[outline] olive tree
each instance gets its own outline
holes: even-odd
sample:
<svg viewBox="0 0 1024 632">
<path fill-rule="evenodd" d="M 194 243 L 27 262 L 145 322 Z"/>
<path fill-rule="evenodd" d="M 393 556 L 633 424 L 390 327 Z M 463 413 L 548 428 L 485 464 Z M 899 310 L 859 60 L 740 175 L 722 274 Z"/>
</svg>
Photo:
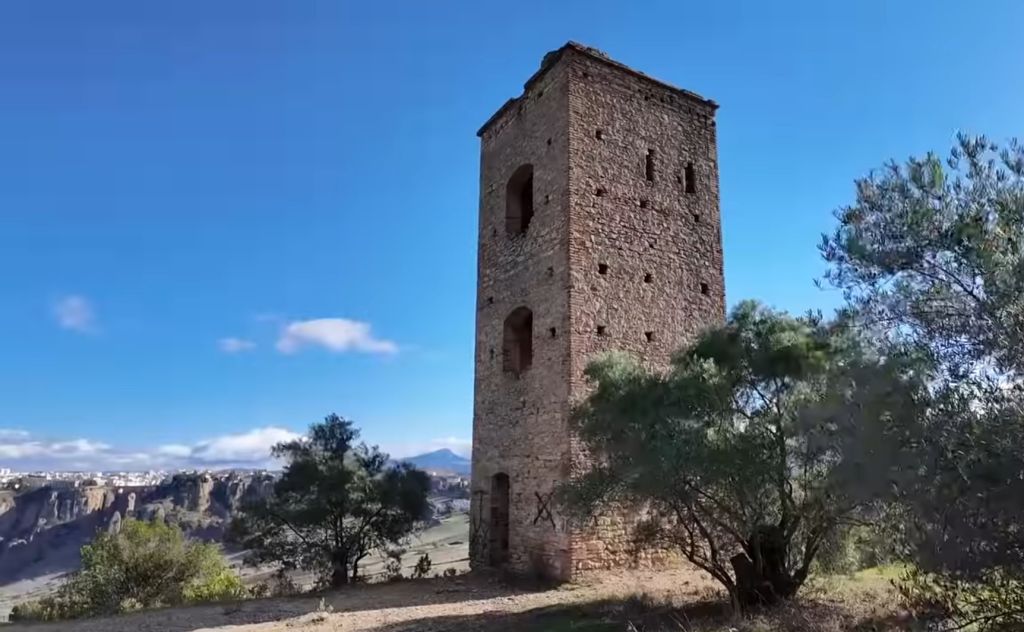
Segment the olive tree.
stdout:
<svg viewBox="0 0 1024 632">
<path fill-rule="evenodd" d="M 357 442 L 359 432 L 351 422 L 333 414 L 310 427 L 308 436 L 278 444 L 272 453 L 286 462 L 282 475 L 276 482 L 270 495 L 248 504 L 232 524 L 232 539 L 249 550 L 248 561 L 255 564 L 274 563 L 287 570 L 302 569 L 315 572 L 324 585 L 339 586 L 358 578 L 360 562 L 374 551 L 402 542 L 429 512 L 427 496 L 431 485 L 427 474 L 405 463 L 395 464 L 379 449 Z"/>
<path fill-rule="evenodd" d="M 791 317 L 746 301 L 732 311 L 725 326 L 705 332 L 691 347 L 679 351 L 667 373 L 650 372 L 626 355 L 611 353 L 593 362 L 585 372 L 594 387 L 591 395 L 575 410 L 574 424 L 594 463 L 562 489 L 562 498 L 577 516 L 591 516 L 611 502 L 641 508 L 646 518 L 636 531 L 641 544 L 675 547 L 691 562 L 708 573 L 727 589 L 736 610 L 793 597 L 807 578 L 818 550 L 838 528 L 859 516 L 889 491 L 890 481 L 904 463 L 912 429 L 896 420 L 918 416 L 925 393 L 926 365 L 912 355 L 875 356 L 841 324 L 823 322 L 819 316 Z"/>
<path fill-rule="evenodd" d="M 861 327 L 876 329 L 880 342 L 930 355 L 940 367 L 913 476 L 904 477 L 898 491 L 905 521 L 900 535 L 906 556 L 918 571 L 906 586 L 918 602 L 929 601 L 960 626 L 975 621 L 992 628 L 1024 625 L 1024 451 L 1024 296 L 1024 147 L 1013 141 L 1002 147 L 982 137 L 961 136 L 946 160 L 934 154 L 889 165 L 857 181 L 855 202 L 836 211 L 837 229 L 824 237 L 820 248 L 830 268 L 825 280 L 845 293 L 848 316 Z"/>
</svg>

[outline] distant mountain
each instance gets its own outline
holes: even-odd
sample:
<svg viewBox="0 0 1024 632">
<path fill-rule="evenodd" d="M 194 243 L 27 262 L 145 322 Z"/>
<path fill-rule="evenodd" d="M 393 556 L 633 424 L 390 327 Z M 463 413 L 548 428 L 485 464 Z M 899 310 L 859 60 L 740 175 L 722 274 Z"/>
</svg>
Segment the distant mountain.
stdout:
<svg viewBox="0 0 1024 632">
<path fill-rule="evenodd" d="M 448 449 L 440 449 L 435 451 L 402 459 L 403 461 L 411 463 L 417 467 L 424 470 L 452 472 L 456 474 L 469 475 L 471 468 L 471 460 L 459 455 Z"/>
</svg>

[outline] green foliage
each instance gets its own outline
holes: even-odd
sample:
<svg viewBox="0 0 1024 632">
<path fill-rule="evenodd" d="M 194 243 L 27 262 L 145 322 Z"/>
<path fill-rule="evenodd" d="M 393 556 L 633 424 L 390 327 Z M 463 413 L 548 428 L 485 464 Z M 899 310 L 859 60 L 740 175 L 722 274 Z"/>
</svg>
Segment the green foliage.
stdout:
<svg viewBox="0 0 1024 632">
<path fill-rule="evenodd" d="M 304 569 L 316 573 L 323 585 L 339 586 L 359 578 L 359 563 L 373 551 L 403 541 L 429 512 L 428 495 L 430 484 L 427 474 L 407 464 L 393 465 L 378 448 L 356 443 L 358 432 L 351 422 L 332 414 L 321 423 L 311 425 L 308 437 L 275 445 L 274 455 L 288 462 L 270 497 L 249 504 L 232 524 L 232 538 L 249 550 L 248 561 L 255 564 L 275 563 L 286 569 Z"/>
<path fill-rule="evenodd" d="M 241 599 L 247 595 L 238 576 L 225 564 L 218 548 L 214 545 L 186 539 L 178 527 L 158 522 L 148 523 L 129 519 L 124 521 L 118 534 L 101 533 L 89 544 L 82 547 L 82 567 L 62 585 L 55 596 L 19 606 L 11 616 L 19 620 L 41 620 L 48 621 L 82 617 L 114 614 L 141 609 L 217 600 Z"/>
<path fill-rule="evenodd" d="M 893 165 L 858 182 L 856 203 L 837 212 L 838 228 L 822 240 L 822 253 L 831 266 L 826 279 L 846 293 L 850 321 L 875 334 L 884 351 L 909 348 L 932 357 L 941 371 L 930 384 L 932 396 L 921 432 L 916 436 L 917 465 L 893 481 L 902 518 L 892 534 L 905 559 L 918 567 L 903 585 L 910 602 L 923 610 L 944 610 L 943 615 L 959 619 L 980 616 L 979 629 L 995 629 L 1016 617 L 1024 600 L 1024 450 L 1024 389 L 1024 148 L 1014 141 L 1002 148 L 984 139 L 962 136 L 946 161 L 932 155 Z"/>
<path fill-rule="evenodd" d="M 983 572 L 975 580 L 963 580 L 946 573 L 926 573 L 917 568 L 910 568 L 897 585 L 907 604 L 922 618 L 946 621 L 946 628 L 957 629 L 971 628 L 993 632 L 998 632 L 1024 629 L 1024 589 L 1019 578 L 1012 576 L 1003 569 L 990 569 Z"/>
<path fill-rule="evenodd" d="M 668 375 L 649 373 L 627 356 L 612 353 L 592 363 L 586 371 L 595 388 L 574 414 L 580 437 L 594 457 L 595 465 L 562 489 L 561 496 L 575 513 L 590 517 L 610 501 L 645 508 L 649 518 L 640 530 L 645 540 L 673 544 L 692 562 L 709 573 L 728 590 L 737 608 L 793 596 L 803 583 L 820 548 L 846 521 L 872 508 L 875 501 L 889 493 L 890 479 L 909 459 L 903 448 L 908 430 L 895 420 L 916 418 L 927 366 L 911 355 L 872 356 L 843 323 L 827 324 L 815 315 L 795 319 L 747 301 L 735 307 L 724 327 L 706 332 L 691 347 L 678 354 Z"/>
<path fill-rule="evenodd" d="M 824 539 L 811 570 L 829 574 L 850 574 L 866 569 L 888 565 L 897 559 L 897 553 L 891 538 L 890 525 L 873 523 L 867 524 L 841 525 Z"/>
<path fill-rule="evenodd" d="M 839 226 L 822 240 L 821 251 L 831 267 L 825 278 L 844 292 L 857 316 L 893 342 L 921 344 L 935 354 L 955 378 L 970 376 L 979 368 L 1019 372 L 1024 366 L 1024 147 L 1014 143 L 1003 149 L 984 138 L 961 137 L 945 163 L 934 154 L 908 160 L 905 165 L 890 163 L 880 172 L 857 181 L 857 202 L 836 212 Z"/>
<path fill-rule="evenodd" d="M 53 622 L 83 616 L 83 614 L 69 608 L 67 604 L 55 597 L 46 597 L 41 599 L 22 603 L 14 605 L 9 615 L 9 621 L 14 622 Z"/>
</svg>

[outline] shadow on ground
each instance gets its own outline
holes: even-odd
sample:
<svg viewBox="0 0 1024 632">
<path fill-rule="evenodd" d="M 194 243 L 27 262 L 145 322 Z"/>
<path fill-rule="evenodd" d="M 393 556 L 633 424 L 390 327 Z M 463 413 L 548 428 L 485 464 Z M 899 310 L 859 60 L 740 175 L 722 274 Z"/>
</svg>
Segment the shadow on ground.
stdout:
<svg viewBox="0 0 1024 632">
<path fill-rule="evenodd" d="M 847 632 L 924 631 L 924 627 L 916 626 L 904 616 L 891 615 L 859 617 L 850 613 L 837 604 L 815 601 L 804 601 L 770 611 L 755 613 L 743 619 L 733 617 L 727 604 L 720 601 L 701 601 L 682 607 L 655 606 L 640 599 L 604 600 L 591 603 L 550 606 L 512 613 L 493 611 L 460 616 L 443 616 L 404 621 L 374 628 L 375 632 L 590 632 Z"/>
<path fill-rule="evenodd" d="M 72 632 L 157 632 L 189 632 L 199 629 L 281 622 L 282 626 L 290 627 L 295 619 L 308 619 L 317 613 L 358 613 L 362 611 L 425 607 L 500 599 L 537 591 L 539 587 L 510 585 L 495 577 L 466 576 L 454 578 L 435 578 L 389 583 L 355 585 L 336 591 L 299 597 L 263 599 L 208 605 L 151 610 L 111 617 L 70 621 L 50 624 L 17 624 L 0 627 L 5 632 L 19 630 L 58 630 Z"/>
<path fill-rule="evenodd" d="M 237 626 L 239 631 L 282 632 L 298 629 L 314 632 L 477 632 L 881 632 L 887 630 L 922 630 L 893 614 L 891 602 L 811 597 L 736 621 L 718 593 L 708 592 L 700 582 L 687 580 L 687 573 L 666 573 L 624 576 L 612 584 L 568 585 L 555 589 L 526 585 L 510 585 L 499 578 L 476 575 L 354 586 L 312 597 L 259 600 L 135 613 L 118 617 L 24 627 L 28 630 L 60 630 L 66 632 L 187 632 Z M 645 584 L 643 580 L 661 577 L 661 584 Z M 659 592 L 644 592 L 651 587 L 665 589 Z M 17 625 L 3 630 L 21 630 Z"/>
</svg>

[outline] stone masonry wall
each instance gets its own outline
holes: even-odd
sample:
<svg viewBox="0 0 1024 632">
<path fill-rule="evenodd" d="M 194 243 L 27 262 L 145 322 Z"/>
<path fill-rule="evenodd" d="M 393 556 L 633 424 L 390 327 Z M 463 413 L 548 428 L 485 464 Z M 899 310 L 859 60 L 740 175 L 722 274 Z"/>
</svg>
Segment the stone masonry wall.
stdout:
<svg viewBox="0 0 1024 632">
<path fill-rule="evenodd" d="M 589 391 L 583 373 L 588 361 L 599 352 L 613 349 L 629 352 L 655 371 L 667 369 L 672 354 L 709 325 L 719 324 L 724 318 L 724 282 L 720 227 L 717 154 L 713 104 L 681 93 L 584 53 L 571 55 L 569 104 L 570 226 L 571 399 L 577 403 Z M 631 520 L 624 514 L 611 511 L 572 534 L 573 569 L 580 570 L 656 562 L 664 557 L 655 552 L 636 560 L 631 554 Z M 574 441 L 573 468 L 586 468 L 587 456 Z M 687 164 L 692 164 L 693 190 L 686 192 Z M 652 168 L 648 174 L 647 156 L 650 151 Z"/>
<path fill-rule="evenodd" d="M 482 145 L 470 558 L 475 568 L 489 565 L 490 498 L 492 477 L 500 471 L 510 478 L 509 570 L 568 579 L 581 570 L 661 562 L 658 552 L 636 559 L 630 553 L 632 519 L 614 509 L 583 526 L 568 525 L 550 499 L 552 489 L 575 469 L 587 467 L 587 458 L 567 426 L 571 407 L 588 393 L 583 371 L 594 354 L 611 348 L 631 352 L 653 369 L 665 369 L 672 353 L 708 326 L 724 318 L 724 288 L 719 217 L 718 174 L 713 103 L 647 78 L 578 45 L 570 44 L 546 57 L 542 69 L 528 81 L 522 96 L 506 104 L 481 130 Z M 518 378 L 502 370 L 503 319 L 519 305 L 533 310 L 533 366 Z M 534 217 L 525 235 L 508 236 L 505 229 L 505 191 L 510 175 L 525 162 L 534 165 Z M 687 193 L 686 164 L 693 164 L 694 190 Z M 650 171 L 647 164 L 648 151 L 653 151 Z"/>
<path fill-rule="evenodd" d="M 488 566 L 491 524 L 490 499 L 493 475 L 504 472 L 510 478 L 509 570 L 565 577 L 569 572 L 568 533 L 546 510 L 554 485 L 568 468 L 568 433 L 566 423 L 568 408 L 568 276 L 566 244 L 568 239 L 567 84 L 565 71 L 557 67 L 544 75 L 482 135 L 481 192 L 479 237 L 471 524 L 471 556 L 474 566 Z M 533 366 L 519 376 L 503 371 L 502 339 L 504 319 L 520 305 L 533 311 Z M 535 214 L 525 234 L 510 236 L 505 231 L 506 184 L 515 170 L 526 163 L 533 164 Z"/>
</svg>

